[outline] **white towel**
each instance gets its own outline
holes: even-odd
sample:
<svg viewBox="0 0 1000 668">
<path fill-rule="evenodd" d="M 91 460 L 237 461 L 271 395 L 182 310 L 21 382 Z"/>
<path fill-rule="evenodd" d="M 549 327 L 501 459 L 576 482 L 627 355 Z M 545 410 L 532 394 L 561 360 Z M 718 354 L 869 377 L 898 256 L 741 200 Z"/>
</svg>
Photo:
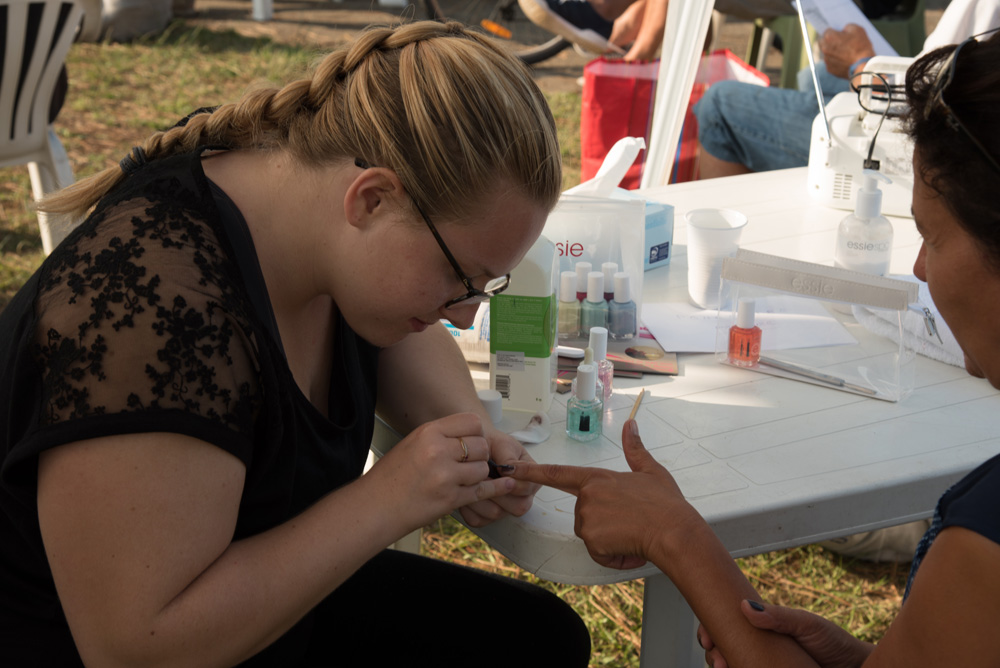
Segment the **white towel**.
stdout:
<svg viewBox="0 0 1000 668">
<path fill-rule="evenodd" d="M 928 333 L 924 315 L 910 310 L 904 314 L 902 330 L 906 345 L 914 348 L 918 353 L 939 361 L 964 368 L 964 353 L 934 304 L 925 283 L 919 282 L 919 295 L 920 305 L 927 307 L 932 313 L 940 340 L 933 334 Z M 852 310 L 857 321 L 870 331 L 898 342 L 900 334 L 900 329 L 895 320 L 895 312 L 872 310 L 865 307 L 855 305 Z M 892 275 L 891 278 L 913 282 L 919 281 L 912 275 Z M 892 320 L 887 319 L 892 313 Z"/>
</svg>

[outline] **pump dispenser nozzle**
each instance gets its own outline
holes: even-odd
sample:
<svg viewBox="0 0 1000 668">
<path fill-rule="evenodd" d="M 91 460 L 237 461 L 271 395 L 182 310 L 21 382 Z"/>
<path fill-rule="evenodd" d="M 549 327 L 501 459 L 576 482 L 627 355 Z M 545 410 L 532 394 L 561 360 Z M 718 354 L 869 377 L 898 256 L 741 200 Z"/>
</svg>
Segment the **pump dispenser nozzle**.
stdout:
<svg viewBox="0 0 1000 668">
<path fill-rule="evenodd" d="M 882 193 L 878 185 L 879 180 L 887 184 L 891 184 L 892 180 L 880 172 L 870 169 L 863 169 L 863 176 L 864 182 L 862 188 L 858 190 L 855 212 L 855 216 L 862 219 L 868 219 L 877 217 L 881 215 Z"/>
</svg>

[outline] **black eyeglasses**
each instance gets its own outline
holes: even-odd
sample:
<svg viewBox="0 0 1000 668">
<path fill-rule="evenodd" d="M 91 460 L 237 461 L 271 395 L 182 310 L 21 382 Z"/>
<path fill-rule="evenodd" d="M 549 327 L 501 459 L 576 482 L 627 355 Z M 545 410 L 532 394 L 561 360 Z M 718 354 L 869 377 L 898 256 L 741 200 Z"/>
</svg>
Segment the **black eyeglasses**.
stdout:
<svg viewBox="0 0 1000 668">
<path fill-rule="evenodd" d="M 934 108 L 939 105 L 944 109 L 948 126 L 954 130 L 963 132 L 993 167 L 1000 173 L 1000 165 L 994 157 L 990 155 L 986 148 L 975 138 L 957 116 L 944 99 L 944 93 L 948 86 L 953 80 L 959 52 L 969 43 L 978 41 L 979 37 L 997 32 L 1000 28 L 996 28 L 991 30 L 975 35 L 961 42 L 941 65 L 931 89 L 929 97 L 923 113 L 925 120 L 929 118 Z"/>
<path fill-rule="evenodd" d="M 468 305 L 480 303 L 506 290 L 510 284 L 510 274 L 492 279 L 481 290 L 473 286 L 472 282 L 462 270 L 435 227 L 429 218 L 416 201 L 410 197 L 414 205 L 433 235 L 439 246 L 467 291 L 464 295 L 452 299 L 445 303 L 444 308 L 449 309 L 459 305 Z M 355 158 L 355 165 L 362 169 L 368 169 L 374 167 L 361 158 Z"/>
</svg>

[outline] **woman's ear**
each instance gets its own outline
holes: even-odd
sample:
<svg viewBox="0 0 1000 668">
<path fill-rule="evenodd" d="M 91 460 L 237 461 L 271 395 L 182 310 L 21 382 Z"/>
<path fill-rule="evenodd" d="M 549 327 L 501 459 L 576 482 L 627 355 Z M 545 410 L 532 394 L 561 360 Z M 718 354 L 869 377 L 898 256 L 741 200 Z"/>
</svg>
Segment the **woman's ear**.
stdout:
<svg viewBox="0 0 1000 668">
<path fill-rule="evenodd" d="M 367 227 L 381 217 L 394 214 L 400 206 L 404 206 L 407 196 L 401 182 L 395 172 L 386 168 L 370 168 L 362 171 L 349 186 L 345 194 L 344 209 L 348 223 L 356 227 Z"/>
</svg>

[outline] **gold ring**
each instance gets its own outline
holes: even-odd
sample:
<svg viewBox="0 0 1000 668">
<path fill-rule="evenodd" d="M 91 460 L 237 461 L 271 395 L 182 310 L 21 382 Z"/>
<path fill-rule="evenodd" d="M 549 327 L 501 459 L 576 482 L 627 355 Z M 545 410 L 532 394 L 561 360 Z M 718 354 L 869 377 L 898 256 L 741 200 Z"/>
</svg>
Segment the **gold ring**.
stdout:
<svg viewBox="0 0 1000 668">
<path fill-rule="evenodd" d="M 459 440 L 461 445 L 463 449 L 463 458 L 459 461 L 463 463 L 468 461 L 469 457 L 469 451 L 467 446 L 462 438 L 460 436 Z"/>
</svg>

